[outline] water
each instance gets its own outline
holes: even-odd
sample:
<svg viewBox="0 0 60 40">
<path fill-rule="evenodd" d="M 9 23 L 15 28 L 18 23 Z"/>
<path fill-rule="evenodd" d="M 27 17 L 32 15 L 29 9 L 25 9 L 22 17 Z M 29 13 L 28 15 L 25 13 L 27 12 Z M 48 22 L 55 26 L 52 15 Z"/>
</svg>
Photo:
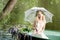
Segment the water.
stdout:
<svg viewBox="0 0 60 40">
<path fill-rule="evenodd" d="M 49 39 L 54 40 L 60 40 L 60 32 L 52 31 L 47 30 L 46 32 L 45 30 L 45 33 L 48 37 Z M 10 34 L 7 32 L 0 31 L 0 40 L 14 40 L 11 35 L 12 34 Z"/>
<path fill-rule="evenodd" d="M 4 32 L 0 30 L 0 40 L 14 40 L 11 35 L 12 34 L 7 33 L 9 32 Z"/>
<path fill-rule="evenodd" d="M 60 32 L 48 30 L 46 30 L 45 33 L 49 38 L 51 40 L 60 40 Z"/>
</svg>

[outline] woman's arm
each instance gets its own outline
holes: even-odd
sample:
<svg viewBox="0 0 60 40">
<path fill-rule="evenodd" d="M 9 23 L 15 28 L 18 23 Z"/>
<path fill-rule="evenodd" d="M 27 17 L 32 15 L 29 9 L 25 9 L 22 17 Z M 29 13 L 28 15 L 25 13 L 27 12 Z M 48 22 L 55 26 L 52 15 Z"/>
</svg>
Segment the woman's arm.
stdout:
<svg viewBox="0 0 60 40">
<path fill-rule="evenodd" d="M 42 32 L 44 32 L 46 24 L 46 20 L 44 15 L 42 18 L 43 18 L 43 22 L 44 24 L 42 28 Z"/>
<path fill-rule="evenodd" d="M 34 21 L 33 26 L 33 30 L 36 30 L 36 21 Z"/>
<path fill-rule="evenodd" d="M 36 23 L 38 19 L 38 18 L 37 16 L 33 24 L 33 29 L 36 30 L 37 30 L 36 27 Z"/>
</svg>

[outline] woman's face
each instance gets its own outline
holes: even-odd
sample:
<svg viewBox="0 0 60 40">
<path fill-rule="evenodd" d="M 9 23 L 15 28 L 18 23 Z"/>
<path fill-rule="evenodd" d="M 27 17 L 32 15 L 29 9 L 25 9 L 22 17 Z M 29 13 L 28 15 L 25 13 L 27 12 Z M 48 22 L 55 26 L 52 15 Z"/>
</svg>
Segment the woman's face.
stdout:
<svg viewBox="0 0 60 40">
<path fill-rule="evenodd" d="M 37 15 L 39 17 L 41 17 L 42 12 L 40 10 Z"/>
</svg>

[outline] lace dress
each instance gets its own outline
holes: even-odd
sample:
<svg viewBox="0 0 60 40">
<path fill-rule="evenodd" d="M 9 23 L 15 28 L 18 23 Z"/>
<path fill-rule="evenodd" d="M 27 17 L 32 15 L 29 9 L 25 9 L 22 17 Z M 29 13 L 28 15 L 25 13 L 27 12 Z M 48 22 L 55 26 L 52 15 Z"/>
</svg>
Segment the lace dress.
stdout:
<svg viewBox="0 0 60 40">
<path fill-rule="evenodd" d="M 48 38 L 44 33 L 42 30 L 42 26 L 43 28 L 45 24 L 41 19 L 40 21 L 36 23 L 36 31 L 35 29 L 34 33 L 40 35 L 41 39 L 42 38 L 48 39 Z"/>
</svg>

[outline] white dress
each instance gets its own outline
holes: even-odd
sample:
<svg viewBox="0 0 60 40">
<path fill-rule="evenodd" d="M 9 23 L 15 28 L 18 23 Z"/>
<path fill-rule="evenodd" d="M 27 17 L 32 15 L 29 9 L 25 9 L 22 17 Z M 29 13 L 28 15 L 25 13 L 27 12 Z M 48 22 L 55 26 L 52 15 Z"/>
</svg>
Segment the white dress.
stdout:
<svg viewBox="0 0 60 40">
<path fill-rule="evenodd" d="M 42 31 L 42 26 L 43 28 L 45 24 L 44 23 L 41 19 L 40 21 L 36 23 L 36 27 L 38 34 L 41 34 L 42 33 L 41 29 Z"/>
<path fill-rule="evenodd" d="M 42 30 L 42 26 L 43 28 L 45 24 L 41 19 L 40 21 L 36 23 L 36 25 L 37 33 L 36 30 L 34 31 L 35 33 L 40 35 L 41 38 L 49 39 L 48 38 L 44 33 L 44 32 L 40 31 Z"/>
</svg>

